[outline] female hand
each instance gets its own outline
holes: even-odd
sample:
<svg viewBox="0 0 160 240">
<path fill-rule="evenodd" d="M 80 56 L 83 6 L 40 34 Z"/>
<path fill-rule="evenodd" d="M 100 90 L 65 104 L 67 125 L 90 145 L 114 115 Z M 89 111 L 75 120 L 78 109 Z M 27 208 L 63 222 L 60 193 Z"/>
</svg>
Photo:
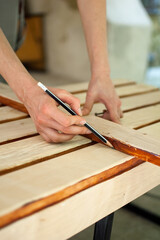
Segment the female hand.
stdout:
<svg viewBox="0 0 160 240">
<path fill-rule="evenodd" d="M 121 107 L 121 102 L 116 92 L 113 84 L 106 71 L 102 73 L 97 75 L 92 77 L 92 78 L 89 85 L 85 103 L 82 111 L 83 115 L 85 115 L 89 114 L 92 108 L 94 103 L 99 102 L 103 103 L 105 105 L 106 109 L 106 110 L 103 116 L 105 118 L 113 121 L 117 123 L 120 123 L 120 118 L 123 117 L 123 114 L 120 107 Z"/>
<path fill-rule="evenodd" d="M 44 139 L 48 142 L 61 142 L 66 141 L 72 139 L 75 135 L 80 134 L 88 134 L 91 132 L 87 128 L 83 126 L 86 121 L 82 117 L 78 116 L 74 116 L 68 115 L 60 110 L 57 103 L 44 92 L 43 92 L 36 84 L 25 98 L 24 103 L 29 113 L 35 124 L 37 130 Z M 58 96 L 61 100 L 70 105 L 71 108 L 79 115 L 81 115 L 80 100 L 72 95 L 68 92 L 64 90 L 60 89 L 53 88 L 49 88 L 54 94 Z"/>
</svg>

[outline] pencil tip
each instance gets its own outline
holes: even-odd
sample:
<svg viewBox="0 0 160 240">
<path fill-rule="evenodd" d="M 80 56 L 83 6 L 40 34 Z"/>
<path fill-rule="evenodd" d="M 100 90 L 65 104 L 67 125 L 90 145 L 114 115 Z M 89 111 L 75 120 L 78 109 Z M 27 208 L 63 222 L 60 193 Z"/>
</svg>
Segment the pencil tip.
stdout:
<svg viewBox="0 0 160 240">
<path fill-rule="evenodd" d="M 110 147 L 110 148 L 114 148 L 112 144 L 107 140 L 106 145 Z"/>
</svg>

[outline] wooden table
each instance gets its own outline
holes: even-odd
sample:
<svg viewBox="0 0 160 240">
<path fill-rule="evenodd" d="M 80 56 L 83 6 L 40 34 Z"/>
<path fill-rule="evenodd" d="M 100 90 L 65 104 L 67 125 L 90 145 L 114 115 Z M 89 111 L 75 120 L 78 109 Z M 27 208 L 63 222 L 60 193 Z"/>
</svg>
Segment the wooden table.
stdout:
<svg viewBox="0 0 160 240">
<path fill-rule="evenodd" d="M 126 154 L 125 154 L 98 143 L 93 143 L 91 140 L 81 136 L 77 136 L 72 140 L 66 143 L 56 144 L 50 144 L 43 141 L 36 131 L 34 125 L 28 115 L 12 108 L 7 106 L 0 106 L 0 113 L 0 203 L 0 224 L 1 228 L 0 235 L 0 240 L 13 239 L 19 240 L 46 239 L 67 239 L 87 227 L 120 208 L 148 191 L 156 186 L 160 183 L 160 168 L 153 164 L 146 162 L 113 174 L 114 170 L 134 157 Z M 160 140 L 160 91 L 152 86 L 140 85 L 124 80 L 116 79 L 114 82 L 117 92 L 121 98 L 124 115 L 121 123 L 129 128 L 133 128 L 145 134 L 149 134 Z M 82 104 L 84 104 L 87 86 L 86 82 L 81 84 L 67 85 L 62 87 L 73 93 L 80 98 Z M 104 109 L 104 105 L 98 103 L 94 105 L 91 114 L 100 113 Z"/>
</svg>

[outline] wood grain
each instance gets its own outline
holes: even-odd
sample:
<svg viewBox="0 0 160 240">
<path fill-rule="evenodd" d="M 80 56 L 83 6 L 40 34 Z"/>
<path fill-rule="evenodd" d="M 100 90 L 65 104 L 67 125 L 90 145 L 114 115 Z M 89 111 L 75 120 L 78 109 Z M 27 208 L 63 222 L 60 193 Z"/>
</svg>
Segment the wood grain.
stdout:
<svg viewBox="0 0 160 240">
<path fill-rule="evenodd" d="M 144 134 L 146 134 L 155 138 L 159 140 L 160 140 L 160 122 L 153 124 L 149 126 L 144 127 L 138 130 L 139 131 Z"/>
<path fill-rule="evenodd" d="M 28 116 L 27 114 L 17 110 L 11 107 L 5 106 L 4 106 L 0 108 L 0 123 L 2 123 L 6 122 L 20 119 L 25 118 Z"/>
<path fill-rule="evenodd" d="M 77 136 L 75 137 L 71 140 L 67 142 L 57 144 L 53 143 L 48 143 L 41 138 L 43 137 L 37 136 L 33 137 L 31 137 L 27 139 L 22 140 L 0 146 L 0 175 L 7 173 L 11 171 L 14 171 L 20 168 L 35 164 L 40 162 L 45 161 L 54 157 L 65 154 L 69 152 L 74 151 L 81 147 L 81 148 L 84 147 L 88 146 L 90 142 L 92 141 L 88 139 L 81 136 Z"/>
<path fill-rule="evenodd" d="M 77 93 L 86 92 L 88 88 L 88 82 L 81 82 L 79 83 L 70 84 L 64 85 L 55 86 L 58 88 L 64 89 L 72 93 Z M 132 85 L 136 83 L 134 81 L 130 81 L 126 79 L 112 79 L 112 81 L 115 87 L 128 85 Z"/>
<path fill-rule="evenodd" d="M 12 141 L 13 139 L 17 139 L 28 136 L 28 137 L 34 135 L 32 134 L 36 134 L 37 132 L 35 128 L 35 126 L 31 118 L 26 118 L 28 119 L 23 119 L 10 122 L 0 124 L 0 144 Z"/>
<path fill-rule="evenodd" d="M 149 124 L 154 123 L 160 120 L 160 104 L 157 104 L 157 105 L 144 108 L 140 109 L 125 113 L 125 114 L 124 118 L 121 119 L 121 123 L 122 125 L 136 129 L 137 129 Z"/>
<path fill-rule="evenodd" d="M 160 181 L 160 168 L 159 168 L 152 164 L 144 163 L 126 172 L 107 181 L 98 184 L 70 197 L 65 200 L 46 208 L 11 224 L 0 231 L 0 239 L 3 240 L 9 239 L 24 240 L 38 239 L 39 240 L 53 240 L 53 235 L 55 240 L 62 240 L 67 239 L 103 218 L 113 212 L 114 212 L 128 203 L 147 192 L 158 185 Z M 63 231 L 61 230 L 63 225 Z"/>
<path fill-rule="evenodd" d="M 122 106 L 121 107 L 122 111 L 125 112 L 136 110 L 141 108 L 154 105 L 160 103 L 160 91 L 156 91 L 148 93 L 147 93 L 134 96 L 125 97 L 121 99 Z M 93 115 L 95 115 L 95 113 L 98 113 L 101 117 L 104 109 L 105 110 L 106 109 L 104 105 L 105 104 L 99 103 L 95 103 L 97 104 L 94 104 L 93 108 L 90 114 Z"/>
<path fill-rule="evenodd" d="M 132 159 L 132 157 L 109 148 L 101 144 L 97 144 L 92 146 L 58 157 L 49 161 L 40 163 L 36 165 L 2 176 L 0 180 L 0 193 L 1 191 L 0 200 L 0 225 L 1 227 L 9 223 L 43 208 L 49 205 L 60 201 L 70 196 L 87 188 L 103 181 L 111 177 L 124 172 L 142 163 L 142 160 Z M 101 158 L 100 155 L 105 157 Z"/>
<path fill-rule="evenodd" d="M 1 102 L 6 105 L 10 106 L 23 112 L 27 113 L 27 110 L 17 97 L 15 95 L 13 92 L 7 85 L 0 83 L 0 102 Z M 116 90 L 118 94 L 120 97 L 124 97 L 128 96 L 135 95 L 142 93 L 148 92 L 157 91 L 157 88 L 153 87 L 154 86 L 149 86 L 141 84 L 132 84 L 134 85 L 125 86 L 121 86 L 116 88 Z M 85 93 L 73 94 L 80 99 L 82 105 L 83 104 L 85 103 L 86 93 L 84 92 Z"/>
</svg>

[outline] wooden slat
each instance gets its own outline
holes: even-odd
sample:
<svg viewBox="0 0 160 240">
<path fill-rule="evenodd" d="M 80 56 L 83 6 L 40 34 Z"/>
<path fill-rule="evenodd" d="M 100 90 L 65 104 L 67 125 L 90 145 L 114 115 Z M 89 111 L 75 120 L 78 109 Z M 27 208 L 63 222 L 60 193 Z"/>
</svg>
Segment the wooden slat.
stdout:
<svg viewBox="0 0 160 240">
<path fill-rule="evenodd" d="M 140 94 L 154 91 L 159 90 L 153 86 L 142 84 L 137 84 L 135 85 L 127 86 L 116 88 L 117 93 L 120 97 L 124 97 L 133 95 L 137 95 Z"/>
<path fill-rule="evenodd" d="M 18 120 L 13 122 L 4 123 L 0 125 L 0 133 L 1 131 L 0 139 L 0 143 L 9 141 L 15 139 L 25 137 L 37 133 L 37 132 L 31 119 L 29 118 L 27 119 Z M 124 113 L 124 117 L 121 120 L 122 124 L 129 127 L 134 128 L 138 128 L 147 125 L 160 119 L 160 114 L 159 107 L 160 105 L 155 105 L 155 106 L 143 108 L 144 109 L 135 110 L 131 112 Z M 131 114 L 134 113 L 133 115 Z"/>
<path fill-rule="evenodd" d="M 147 93 L 134 96 L 126 97 L 121 99 L 122 105 L 122 110 L 126 112 L 126 111 L 130 111 L 136 109 L 148 106 L 160 103 L 160 91 L 154 91 L 156 92 Z"/>
<path fill-rule="evenodd" d="M 71 186 L 74 184 L 74 180 L 80 184 L 80 174 L 88 183 L 90 171 L 92 176 L 96 176 L 96 174 L 100 173 L 104 170 L 110 168 L 114 166 L 120 165 L 128 162 L 131 168 L 130 157 L 126 155 L 113 150 L 100 144 L 96 144 L 96 145 L 65 155 L 49 161 L 50 162 L 45 162 L 14 173 L 9 174 L 5 176 L 1 177 L 0 182 L 1 182 L 0 187 L 1 194 L 0 198 L 1 200 L 0 208 L 1 206 L 0 214 L 1 216 L 19 207 L 22 215 L 24 205 L 29 203 L 32 204 L 32 200 L 39 199 L 43 201 L 43 197 L 58 190 L 58 184 L 60 184 L 60 189 L 68 185 Z M 133 174 L 130 169 L 129 173 L 132 177 L 130 178 L 133 185 L 137 182 L 139 187 L 139 177 L 146 176 L 147 181 L 144 181 L 144 183 L 148 182 L 153 186 L 149 180 L 148 176 L 150 175 L 144 173 L 144 169 L 142 169 L 143 174 L 138 172 L 138 175 Z M 91 185 L 99 182 L 104 180 L 104 177 L 102 180 L 102 174 L 97 175 L 96 181 L 91 182 Z M 139 189 L 141 194 L 145 192 L 143 183 L 143 188 L 136 187 L 136 189 Z M 154 179 L 154 187 L 160 181 L 154 177 L 151 178 Z M 134 191 L 127 195 L 133 200 L 133 196 L 131 193 L 136 192 Z M 123 201 L 121 200 L 122 205 L 127 204 L 124 201 L 124 195 L 123 197 Z M 107 176 L 109 172 L 105 172 L 105 176 Z M 149 173 L 153 173 L 154 171 L 149 170 Z M 153 165 L 153 169 L 158 170 Z M 62 193 L 61 198 L 65 197 Z M 79 188 L 76 188 L 76 191 L 79 191 Z M 38 181 L 42 178 L 42 182 Z M 118 181 L 122 185 L 122 181 Z M 43 208 L 43 204 L 39 206 Z M 30 186 L 32 186 L 32 192 L 30 187 Z M 51 201 L 56 199 L 54 197 Z M 101 158 L 98 156 L 104 156 Z M 159 176 L 156 173 L 155 176 Z M 126 183 L 129 183 L 128 179 Z M 14 220 L 14 218 L 9 220 Z M 125 193 L 126 195 L 126 188 Z"/>
<path fill-rule="evenodd" d="M 144 127 L 138 130 L 139 131 L 142 133 L 147 134 L 153 137 L 158 139 L 159 141 L 160 139 L 160 122 L 153 124 L 149 126 Z"/>
<path fill-rule="evenodd" d="M 24 112 L 27 112 L 26 108 L 24 106 L 11 90 L 7 85 L 1 83 L 0 86 L 0 102 L 1 102 L 12 107 Z M 141 84 L 133 84 L 135 85 L 124 86 L 118 87 L 116 88 L 117 92 L 120 97 L 124 97 L 128 96 L 135 95 L 147 92 L 157 91 L 157 88 L 153 87 L 154 86 L 149 86 Z M 80 93 L 74 95 L 79 98 L 81 102 L 81 104 L 83 104 L 85 103 L 86 93 Z"/>
<path fill-rule="evenodd" d="M 88 82 L 82 82 L 78 83 L 71 84 L 56 86 L 56 87 L 67 90 L 68 91 L 72 93 L 75 93 L 87 91 L 88 87 Z M 130 81 L 125 79 L 112 79 L 112 82 L 115 84 L 113 85 L 117 87 L 119 86 L 132 85 L 136 83 L 134 81 Z"/>
<path fill-rule="evenodd" d="M 103 119 L 92 116 L 89 116 L 85 119 L 94 127 L 111 142 L 115 149 L 129 154 L 139 158 L 143 160 L 151 162 L 160 166 L 160 141 L 156 140 L 153 138 L 144 135 L 137 131 L 114 123 Z M 95 139 L 94 135 L 90 133 L 89 138 L 94 139 L 97 141 L 99 139 Z"/>
<path fill-rule="evenodd" d="M 139 84 L 134 84 L 136 85 L 132 85 L 119 87 L 116 88 L 116 91 L 119 96 L 119 97 L 124 98 L 122 97 L 132 96 L 144 93 L 146 93 L 154 91 L 158 91 L 158 89 L 152 86 L 150 86 Z M 78 94 L 74 94 L 76 97 L 80 99 L 81 104 L 84 104 L 85 102 L 86 97 L 86 93 L 80 93 Z"/>
<path fill-rule="evenodd" d="M 21 138 L 26 136 L 30 136 L 36 133 L 37 133 L 35 126 L 33 122 L 30 118 L 26 118 L 28 119 L 17 120 L 12 122 L 4 123 L 0 124 L 0 142 L 1 144 L 5 142 L 12 141 L 10 140 Z"/>
<path fill-rule="evenodd" d="M 43 240 L 45 239 L 50 240 L 60 240 L 67 239 L 106 216 L 142 195 L 159 184 L 160 178 L 160 169 L 153 164 L 145 163 L 137 167 L 108 181 L 105 181 L 75 195 L 61 202 L 36 213 L 14 223 L 0 230 L 0 239 L 3 240 L 11 239 L 22 240 L 22 238 L 26 240 L 34 239 Z"/>
<path fill-rule="evenodd" d="M 27 112 L 25 107 L 24 106 L 20 101 L 15 94 L 7 84 L 0 83 L 0 102 L 4 104 L 19 110 L 23 112 Z"/>
<path fill-rule="evenodd" d="M 130 127 L 136 129 L 144 126 L 148 124 L 154 123 L 160 120 L 160 104 L 157 105 L 148 107 L 140 109 L 125 113 L 123 118 L 121 120 L 122 125 Z"/>
<path fill-rule="evenodd" d="M 28 116 L 27 114 L 22 112 L 10 107 L 6 106 L 2 107 L 0 109 L 0 123 L 1 123 L 14 120 L 20 119 L 24 118 Z"/>
<path fill-rule="evenodd" d="M 132 157 L 119 152 L 102 145 L 103 144 L 97 144 L 59 157 L 52 160 L 35 165 L 6 175 L 0 178 L 0 217 L 0 226 L 5 224 L 18 218 L 23 215 L 34 212 L 37 208 L 40 209 L 52 203 L 56 203 L 56 202 L 74 194 L 79 191 L 88 187 L 94 185 L 106 177 L 110 176 L 109 172 L 105 172 L 102 179 L 101 173 L 114 167 L 118 170 L 111 171 L 113 175 L 118 171 L 123 172 L 124 169 L 130 168 L 140 163 L 136 160 L 131 161 Z M 63 192 L 61 191 L 70 186 L 74 186 Z M 19 209 L 17 213 L 12 211 L 17 209 Z M 35 201 L 39 201 L 39 203 L 35 205 Z M 93 175 L 93 179 L 88 180 Z M 5 215 L 10 212 L 9 216 Z M 103 156 L 101 159 L 99 155 Z M 26 208 L 24 205 L 27 203 Z M 48 196 L 52 196 L 49 199 Z M 43 198 L 47 197 L 47 199 Z M 10 218 L 12 214 L 12 218 Z"/>
<path fill-rule="evenodd" d="M 122 105 L 121 107 L 123 112 L 125 112 L 141 108 L 148 106 L 153 105 L 160 103 L 160 91 L 154 91 L 156 92 L 147 93 L 134 96 L 132 96 L 126 97 L 121 99 Z M 105 108 L 104 104 L 100 103 L 95 103 L 97 104 L 94 104 L 93 108 L 90 114 L 94 115 L 96 113 L 102 113 Z"/>
<path fill-rule="evenodd" d="M 12 143 L 7 144 L 0 146 L 0 175 L 5 174 L 3 173 L 9 172 L 10 169 L 15 170 L 19 168 L 21 166 L 25 167 L 26 166 L 46 160 L 50 158 L 57 157 L 60 153 L 61 155 L 74 149 L 76 149 L 75 150 L 83 146 L 86 146 L 92 141 L 88 139 L 81 136 L 77 136 L 75 137 L 71 140 L 70 141 L 58 144 L 50 143 L 45 142 L 40 136 L 36 136 L 30 138 L 19 141 Z"/>
</svg>

